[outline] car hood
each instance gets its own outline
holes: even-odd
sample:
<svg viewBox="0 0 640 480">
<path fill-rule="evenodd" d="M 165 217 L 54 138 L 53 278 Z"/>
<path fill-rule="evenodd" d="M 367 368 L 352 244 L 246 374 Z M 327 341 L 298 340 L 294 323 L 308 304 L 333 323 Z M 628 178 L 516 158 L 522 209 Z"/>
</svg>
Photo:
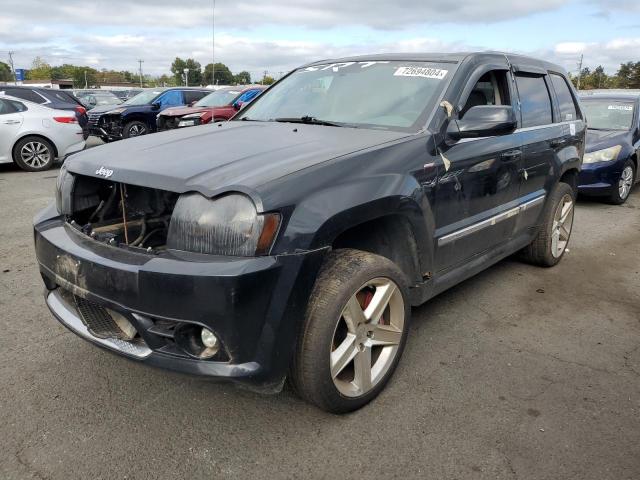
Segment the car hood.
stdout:
<svg viewBox="0 0 640 480">
<path fill-rule="evenodd" d="M 616 130 L 600 130 L 588 129 L 587 133 L 585 150 L 587 153 L 607 148 L 618 145 L 623 145 L 630 142 L 629 138 L 629 132 Z"/>
<path fill-rule="evenodd" d="M 78 153 L 66 160 L 69 172 L 96 177 L 108 175 L 109 180 L 181 193 L 188 191 L 197 191 L 207 196 L 213 196 L 226 191 L 235 190 L 253 194 L 259 186 L 302 169 L 354 152 L 397 140 L 410 134 L 401 132 L 270 122 L 233 122 L 173 130 L 112 143 Z"/>
<path fill-rule="evenodd" d="M 190 107 L 184 106 L 186 107 L 174 107 L 163 110 L 161 114 L 163 116 L 173 117 L 174 116 L 183 116 L 189 114 L 197 113 L 214 110 L 215 111 L 221 107 Z"/>
</svg>

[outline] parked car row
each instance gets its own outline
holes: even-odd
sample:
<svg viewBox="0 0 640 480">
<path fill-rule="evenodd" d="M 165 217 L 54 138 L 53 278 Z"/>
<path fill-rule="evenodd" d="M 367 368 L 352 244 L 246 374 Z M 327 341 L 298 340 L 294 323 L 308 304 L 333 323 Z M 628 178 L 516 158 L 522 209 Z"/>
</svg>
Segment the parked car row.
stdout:
<svg viewBox="0 0 640 480">
<path fill-rule="evenodd" d="M 501 53 L 443 54 L 416 53 L 346 58 L 309 64 L 296 69 L 238 111 L 245 92 L 227 89 L 205 97 L 202 90 L 170 89 L 143 93 L 114 110 L 100 112 L 99 130 L 107 139 L 139 136 L 72 155 L 60 171 L 55 202 L 35 218 L 35 246 L 49 309 L 62 324 L 88 341 L 133 360 L 168 369 L 241 383 L 259 391 L 279 392 L 286 379 L 302 397 L 329 412 L 344 413 L 364 406 L 380 393 L 398 365 L 410 331 L 411 309 L 515 252 L 528 262 L 547 268 L 559 263 L 567 250 L 574 221 L 574 206 L 578 191 L 626 197 L 638 167 L 638 98 L 585 98 L 581 102 L 562 67 L 529 57 Z M 178 128 L 206 122 L 226 108 L 233 117 L 227 122 L 196 128 Z M 168 97 L 189 105 L 188 93 L 203 96 L 190 108 L 167 106 Z M 140 137 L 133 125 L 146 130 L 171 129 L 156 135 Z M 593 120 L 585 155 L 588 118 Z"/>
</svg>

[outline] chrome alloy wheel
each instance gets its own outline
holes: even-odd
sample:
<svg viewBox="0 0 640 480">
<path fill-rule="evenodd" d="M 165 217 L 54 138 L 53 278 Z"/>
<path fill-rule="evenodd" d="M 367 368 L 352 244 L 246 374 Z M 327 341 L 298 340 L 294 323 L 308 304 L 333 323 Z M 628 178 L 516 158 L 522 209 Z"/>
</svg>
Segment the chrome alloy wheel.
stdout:
<svg viewBox="0 0 640 480">
<path fill-rule="evenodd" d="M 129 129 L 129 136 L 132 137 L 138 136 L 146 134 L 146 129 L 143 125 L 139 124 L 133 124 Z"/>
<path fill-rule="evenodd" d="M 574 215 L 574 202 L 572 196 L 568 194 L 566 194 L 559 203 L 556 209 L 554 216 L 552 230 L 552 240 L 551 244 L 552 254 L 555 258 L 559 258 L 563 253 L 567 246 L 571 232 Z"/>
<path fill-rule="evenodd" d="M 330 354 L 330 369 L 334 384 L 341 394 L 348 397 L 357 397 L 367 394 L 382 380 L 394 361 L 402 338 L 405 320 L 405 310 L 403 296 L 397 285 L 391 279 L 379 277 L 368 281 L 351 297 L 344 308 L 334 331 Z"/>
<path fill-rule="evenodd" d="M 32 141 L 25 144 L 20 150 L 20 157 L 23 162 L 30 167 L 38 170 L 48 164 L 51 160 L 51 153 L 45 144 L 36 141 Z"/>
<path fill-rule="evenodd" d="M 630 192 L 631 188 L 633 184 L 633 170 L 631 166 L 626 166 L 622 172 L 619 182 L 619 193 L 620 199 L 625 200 L 628 196 Z"/>
</svg>

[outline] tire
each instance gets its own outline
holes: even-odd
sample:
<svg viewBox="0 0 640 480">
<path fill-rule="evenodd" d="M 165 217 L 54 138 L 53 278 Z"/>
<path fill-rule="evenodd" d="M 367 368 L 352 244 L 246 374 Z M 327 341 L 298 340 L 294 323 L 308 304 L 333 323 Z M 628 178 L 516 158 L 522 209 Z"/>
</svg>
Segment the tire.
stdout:
<svg viewBox="0 0 640 480">
<path fill-rule="evenodd" d="M 551 267 L 557 264 L 562 258 L 568 245 L 573 224 L 575 200 L 576 195 L 574 190 L 567 183 L 559 182 L 554 188 L 548 198 L 542 218 L 541 224 L 534 240 L 521 252 L 524 260 L 533 264 L 545 267 Z M 561 213 L 564 208 L 569 208 L 565 211 L 566 216 Z M 564 216 L 564 222 L 559 223 Z"/>
<path fill-rule="evenodd" d="M 35 136 L 27 136 L 17 142 L 13 149 L 13 160 L 22 170 L 33 172 L 44 171 L 50 169 L 53 165 L 56 157 L 55 150 L 51 142 L 41 137 Z"/>
<path fill-rule="evenodd" d="M 635 181 L 636 175 L 636 170 L 634 162 L 632 160 L 628 160 L 624 165 L 617 185 L 613 187 L 611 194 L 609 198 L 609 202 L 616 205 L 620 205 L 626 202 Z"/>
<path fill-rule="evenodd" d="M 410 309 L 406 276 L 394 263 L 383 257 L 357 250 L 345 249 L 332 252 L 326 261 L 317 278 L 297 342 L 290 370 L 289 381 L 299 396 L 330 413 L 346 413 L 360 408 L 375 398 L 382 390 L 393 374 L 405 346 L 410 322 Z M 376 311 L 384 310 L 377 323 Z M 384 307 L 377 309 L 376 304 Z"/>
<path fill-rule="evenodd" d="M 128 122 L 125 126 L 123 130 L 123 138 L 131 138 L 139 136 L 148 134 L 149 130 L 148 126 L 144 122 L 133 120 L 135 121 Z"/>
</svg>

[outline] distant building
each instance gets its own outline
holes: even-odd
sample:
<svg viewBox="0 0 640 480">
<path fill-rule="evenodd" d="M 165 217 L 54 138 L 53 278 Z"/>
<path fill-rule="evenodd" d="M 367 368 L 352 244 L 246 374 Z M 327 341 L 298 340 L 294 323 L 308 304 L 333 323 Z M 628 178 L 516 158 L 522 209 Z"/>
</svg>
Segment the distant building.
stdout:
<svg viewBox="0 0 640 480">
<path fill-rule="evenodd" d="M 25 80 L 16 82 L 18 86 L 21 85 L 44 88 L 59 89 L 73 89 L 73 80 L 69 79 L 64 79 L 60 80 Z M 0 82 L 0 85 L 13 85 L 14 82 L 10 81 L 8 82 Z"/>
</svg>

